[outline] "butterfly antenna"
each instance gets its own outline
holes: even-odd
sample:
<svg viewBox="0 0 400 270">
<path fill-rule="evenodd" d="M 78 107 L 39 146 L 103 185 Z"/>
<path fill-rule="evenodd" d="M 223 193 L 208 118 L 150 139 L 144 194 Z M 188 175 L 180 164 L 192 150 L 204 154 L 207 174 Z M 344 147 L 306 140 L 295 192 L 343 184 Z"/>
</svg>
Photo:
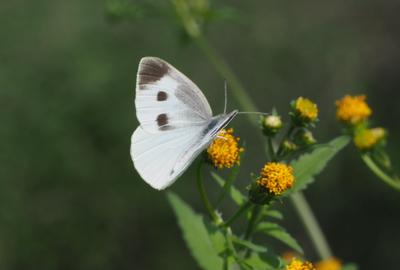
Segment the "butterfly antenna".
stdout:
<svg viewBox="0 0 400 270">
<path fill-rule="evenodd" d="M 224 80 L 224 93 L 225 97 L 224 106 L 224 114 L 226 114 L 227 108 L 227 80 Z"/>
<path fill-rule="evenodd" d="M 266 115 L 270 115 L 270 113 L 258 112 L 239 112 L 236 114 L 251 114 Z"/>
</svg>

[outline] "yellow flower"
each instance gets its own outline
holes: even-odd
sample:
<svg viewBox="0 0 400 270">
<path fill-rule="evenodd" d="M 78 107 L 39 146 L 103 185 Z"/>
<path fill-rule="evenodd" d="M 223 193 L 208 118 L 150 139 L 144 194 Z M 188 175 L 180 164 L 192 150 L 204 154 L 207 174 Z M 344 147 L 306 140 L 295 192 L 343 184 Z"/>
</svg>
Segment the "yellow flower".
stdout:
<svg viewBox="0 0 400 270">
<path fill-rule="evenodd" d="M 317 263 L 316 264 L 316 270 L 340 270 L 342 267 L 342 263 L 336 258 L 331 258 L 324 260 Z"/>
<path fill-rule="evenodd" d="M 290 262 L 294 259 L 299 256 L 299 254 L 293 251 L 285 251 L 285 252 L 281 254 L 282 259 L 286 262 L 288 263 Z"/>
<path fill-rule="evenodd" d="M 294 180 L 293 172 L 293 168 L 283 163 L 268 162 L 261 171 L 260 176 L 257 181 L 258 185 L 267 188 L 268 192 L 275 195 L 279 195 L 288 189 L 293 186 Z"/>
<path fill-rule="evenodd" d="M 286 270 L 315 270 L 314 266 L 310 262 L 306 261 L 307 262 L 302 262 L 302 261 L 295 258 L 294 258 L 289 265 L 286 266 Z"/>
<path fill-rule="evenodd" d="M 316 104 L 307 98 L 299 97 L 295 102 L 294 106 L 296 111 L 301 118 L 307 121 L 311 122 L 316 120 L 318 116 L 318 108 Z"/>
<path fill-rule="evenodd" d="M 386 133 L 384 129 L 382 128 L 374 128 L 370 129 L 363 129 L 360 131 L 356 132 L 355 136 L 353 140 L 356 147 L 362 150 L 367 150 L 372 148 L 385 137 Z"/>
<path fill-rule="evenodd" d="M 244 148 L 239 147 L 238 142 L 240 138 L 233 136 L 233 129 L 231 128 L 227 130 L 223 129 L 218 133 L 218 136 L 207 149 L 208 157 L 215 167 L 220 168 L 231 168 L 236 164 L 240 165 L 240 152 L 244 151 Z"/>
<path fill-rule="evenodd" d="M 337 112 L 336 113 L 338 119 L 346 123 L 354 125 L 359 123 L 368 118 L 372 113 L 372 111 L 366 102 L 366 95 L 354 96 L 347 95 L 340 100 L 336 101 Z"/>
</svg>

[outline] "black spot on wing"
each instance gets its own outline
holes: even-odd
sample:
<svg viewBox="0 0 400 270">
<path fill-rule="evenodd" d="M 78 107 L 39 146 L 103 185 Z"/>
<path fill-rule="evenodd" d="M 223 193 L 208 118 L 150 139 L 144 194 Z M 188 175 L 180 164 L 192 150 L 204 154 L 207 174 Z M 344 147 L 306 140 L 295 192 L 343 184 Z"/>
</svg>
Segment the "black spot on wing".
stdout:
<svg viewBox="0 0 400 270">
<path fill-rule="evenodd" d="M 163 113 L 164 114 L 159 114 L 157 117 L 156 122 L 157 120 L 157 124 L 160 130 L 168 130 L 172 127 L 168 126 L 168 118 L 167 114 Z"/>
<path fill-rule="evenodd" d="M 157 101 L 163 101 L 167 100 L 168 95 L 167 94 L 167 93 L 163 91 L 159 91 L 157 95 Z"/>
<path fill-rule="evenodd" d="M 155 82 L 159 80 L 168 72 L 169 68 L 167 64 L 163 61 L 159 59 L 155 58 L 145 58 L 145 59 L 141 61 L 139 68 L 138 77 L 138 84 L 141 85 L 147 84 Z"/>
</svg>

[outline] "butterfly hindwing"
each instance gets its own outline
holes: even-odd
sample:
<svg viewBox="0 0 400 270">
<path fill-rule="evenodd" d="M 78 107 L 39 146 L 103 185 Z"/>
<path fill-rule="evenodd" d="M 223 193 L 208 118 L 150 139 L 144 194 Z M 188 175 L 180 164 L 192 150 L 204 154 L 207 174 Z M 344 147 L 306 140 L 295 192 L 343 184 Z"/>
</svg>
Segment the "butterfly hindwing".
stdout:
<svg viewBox="0 0 400 270">
<path fill-rule="evenodd" d="M 142 128 L 147 132 L 154 133 L 176 129 L 184 128 L 188 126 L 203 125 L 211 119 L 212 115 L 211 109 L 206 99 L 198 87 L 189 79 L 183 74 L 165 61 L 155 57 L 145 57 L 140 60 L 137 78 L 135 104 L 137 117 Z"/>
<path fill-rule="evenodd" d="M 193 127 L 183 130 L 173 130 L 157 133 L 149 133 L 140 127 L 138 127 L 132 136 L 131 141 L 131 155 L 136 169 L 144 180 L 154 188 L 159 189 L 163 189 L 171 184 L 176 180 L 178 176 L 182 174 L 185 168 L 192 162 L 196 155 L 191 155 L 187 156 L 187 151 L 196 148 L 196 144 L 201 141 L 201 127 Z M 181 159 L 185 156 L 185 160 Z"/>
</svg>

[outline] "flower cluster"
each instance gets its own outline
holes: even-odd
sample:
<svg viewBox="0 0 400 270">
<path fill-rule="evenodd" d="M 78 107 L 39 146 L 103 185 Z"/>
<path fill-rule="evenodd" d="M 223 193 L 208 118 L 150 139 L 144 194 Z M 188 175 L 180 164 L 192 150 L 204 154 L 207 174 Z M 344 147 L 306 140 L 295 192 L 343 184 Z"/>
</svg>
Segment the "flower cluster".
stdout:
<svg viewBox="0 0 400 270">
<path fill-rule="evenodd" d="M 235 164 L 240 165 L 240 153 L 245 150 L 241 147 L 240 147 L 238 143 L 240 138 L 234 136 L 232 127 L 228 130 L 222 129 L 218 134 L 218 136 L 207 149 L 208 158 L 216 168 L 222 169 L 223 168 L 232 168 Z"/>
<path fill-rule="evenodd" d="M 353 96 L 347 95 L 340 100 L 336 101 L 336 105 L 337 109 L 336 114 L 338 119 L 346 124 L 350 128 L 349 130 L 353 137 L 353 142 L 357 148 L 363 151 L 368 151 L 373 149 L 377 144 L 383 140 L 386 134 L 385 130 L 382 128 L 369 128 L 368 118 L 372 115 L 372 110 L 366 102 L 366 95 Z"/>
<path fill-rule="evenodd" d="M 268 162 L 261 171 L 260 176 L 257 181 L 257 185 L 264 187 L 270 194 L 277 195 L 281 195 L 285 191 L 293 186 L 294 180 L 293 171 L 292 167 L 287 165 L 283 163 L 272 162 Z"/>
<path fill-rule="evenodd" d="M 286 270 L 315 270 L 315 268 L 312 263 L 311 263 L 307 261 L 304 262 L 300 260 L 295 258 L 286 266 Z"/>
<path fill-rule="evenodd" d="M 359 123 L 367 119 L 372 113 L 372 111 L 366 102 L 366 95 L 353 96 L 347 95 L 340 100 L 336 101 L 337 112 L 336 114 L 338 119 L 342 121 L 347 124 L 354 125 Z"/>
</svg>

